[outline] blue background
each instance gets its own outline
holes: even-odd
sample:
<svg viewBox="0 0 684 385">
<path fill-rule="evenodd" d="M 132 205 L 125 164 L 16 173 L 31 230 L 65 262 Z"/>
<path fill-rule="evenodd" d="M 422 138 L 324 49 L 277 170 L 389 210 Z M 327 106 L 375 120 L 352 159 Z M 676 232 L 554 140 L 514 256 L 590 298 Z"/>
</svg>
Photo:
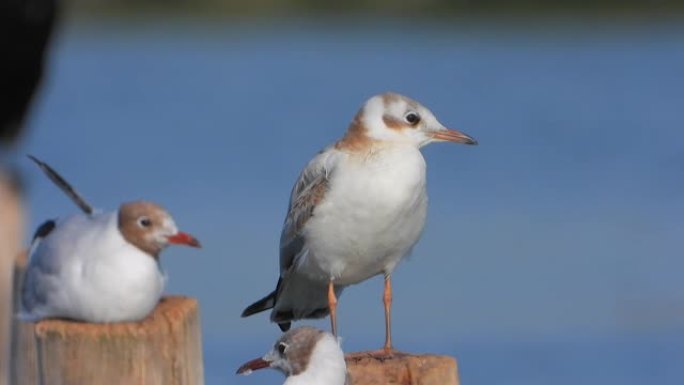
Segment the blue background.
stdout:
<svg viewBox="0 0 684 385">
<path fill-rule="evenodd" d="M 115 210 L 121 201 L 145 198 L 167 206 L 181 228 L 201 239 L 204 249 L 168 248 L 162 259 L 169 278 L 167 292 L 196 296 L 201 302 L 207 384 L 280 384 L 279 373 L 266 371 L 244 378 L 233 375 L 240 363 L 265 353 L 280 333 L 264 314 L 245 319 L 238 318 L 243 308 L 274 288 L 278 271 L 278 240 L 290 189 L 301 168 L 318 150 L 340 137 L 358 108 L 369 96 L 390 90 L 406 94 L 428 106 L 445 125 L 462 130 L 481 142 L 477 148 L 440 143 L 426 148 L 430 203 L 427 227 L 412 256 L 394 274 L 394 340 L 400 350 L 456 355 L 464 384 L 676 384 L 684 377 L 684 292 L 682 247 L 684 195 L 684 28 L 674 21 L 650 22 L 555 18 L 548 19 L 411 21 L 395 19 L 275 20 L 265 22 L 175 21 L 144 23 L 116 21 L 64 22 L 53 43 L 48 77 L 29 120 L 29 131 L 14 155 L 29 184 L 30 227 L 76 209 L 22 154 L 31 153 L 53 165 L 97 207 Z M 379 348 L 383 340 L 382 279 L 376 278 L 348 289 L 340 300 L 339 325 L 346 352 Z M 328 329 L 328 320 L 304 322 Z"/>
</svg>

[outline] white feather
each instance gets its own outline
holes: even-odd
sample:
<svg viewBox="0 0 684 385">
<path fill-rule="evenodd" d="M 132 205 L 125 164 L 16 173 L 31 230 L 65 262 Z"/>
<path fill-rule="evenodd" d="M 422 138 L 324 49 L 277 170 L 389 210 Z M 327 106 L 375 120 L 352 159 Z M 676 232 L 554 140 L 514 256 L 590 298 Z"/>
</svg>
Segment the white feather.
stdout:
<svg viewBox="0 0 684 385">
<path fill-rule="evenodd" d="M 25 278 L 22 300 L 24 308 L 21 318 L 33 321 L 49 317 L 69 318 L 90 322 L 116 322 L 140 320 L 149 314 L 158 302 L 164 286 L 165 278 L 156 260 L 126 241 L 118 229 L 116 212 L 89 215 L 77 214 L 58 222 L 54 230 L 38 243 L 30 257 Z"/>
</svg>

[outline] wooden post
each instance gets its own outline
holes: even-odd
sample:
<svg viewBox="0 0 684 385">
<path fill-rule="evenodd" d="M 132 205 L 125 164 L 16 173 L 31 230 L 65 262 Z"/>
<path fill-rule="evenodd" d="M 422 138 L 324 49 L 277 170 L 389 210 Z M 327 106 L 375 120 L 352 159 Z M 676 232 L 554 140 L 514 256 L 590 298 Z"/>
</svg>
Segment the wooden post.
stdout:
<svg viewBox="0 0 684 385">
<path fill-rule="evenodd" d="M 382 359 L 363 352 L 346 354 L 347 369 L 351 380 L 351 385 L 459 385 L 459 380 L 456 360 L 448 356 L 400 354 L 389 358 Z"/>
<path fill-rule="evenodd" d="M 105 324 L 94 324 L 60 320 L 46 320 L 36 323 L 22 323 L 15 329 L 17 345 L 13 362 L 13 373 L 14 385 L 111 385 L 117 384 L 138 385 L 204 385 L 199 314 L 197 300 L 184 297 L 167 297 L 162 299 L 152 314 L 140 322 Z"/>
<path fill-rule="evenodd" d="M 11 359 L 10 372 L 10 384 L 15 385 L 19 384 L 32 385 L 38 385 L 37 371 L 37 360 L 34 331 L 34 324 L 21 322 L 14 318 L 11 327 L 11 344 L 10 355 Z M 12 289 L 13 297 L 12 306 L 13 310 L 11 314 L 16 314 L 20 311 L 21 289 L 23 282 L 23 274 L 25 270 L 27 262 L 27 253 L 21 253 L 17 258 L 14 265 L 13 274 L 13 285 Z"/>
<path fill-rule="evenodd" d="M 0 385 L 6 385 L 8 381 L 10 328 L 12 311 L 12 271 L 14 259 L 19 252 L 23 235 L 23 214 L 21 198 L 16 188 L 0 167 Z"/>
</svg>

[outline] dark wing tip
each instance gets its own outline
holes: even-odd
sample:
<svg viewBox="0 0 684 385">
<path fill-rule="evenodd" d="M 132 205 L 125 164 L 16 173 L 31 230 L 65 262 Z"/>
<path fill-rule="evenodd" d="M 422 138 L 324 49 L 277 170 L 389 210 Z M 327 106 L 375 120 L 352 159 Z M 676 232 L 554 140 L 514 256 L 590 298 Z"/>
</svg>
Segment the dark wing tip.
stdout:
<svg viewBox="0 0 684 385">
<path fill-rule="evenodd" d="M 282 332 L 285 332 L 289 330 L 291 326 L 291 321 L 294 320 L 294 312 L 291 310 L 282 310 L 272 314 L 271 320 L 276 323 Z"/>
<path fill-rule="evenodd" d="M 248 317 L 259 312 L 258 310 L 254 310 L 253 307 L 255 305 L 250 305 L 245 308 L 240 315 L 242 318 Z"/>
<path fill-rule="evenodd" d="M 56 225 L 56 221 L 54 220 L 47 220 L 38 227 L 34 233 L 31 243 L 34 243 L 36 240 L 44 238 L 50 234 L 54 229 Z"/>
<path fill-rule="evenodd" d="M 278 323 L 278 326 L 282 332 L 287 332 L 291 327 L 291 322 L 285 322 L 283 323 Z"/>
<path fill-rule="evenodd" d="M 42 162 L 34 156 L 30 154 L 27 154 L 27 157 L 35 162 L 39 164 L 43 163 Z"/>
<path fill-rule="evenodd" d="M 37 164 L 42 171 L 47 175 L 49 179 L 59 187 L 82 211 L 89 215 L 95 212 L 91 205 L 87 203 L 83 197 L 56 171 L 46 163 L 27 153 L 27 157 Z"/>
<path fill-rule="evenodd" d="M 269 293 L 268 295 L 245 308 L 241 315 L 242 318 L 247 317 L 260 312 L 270 309 L 275 305 L 275 301 L 276 291 Z"/>
<path fill-rule="evenodd" d="M 46 167 L 46 164 L 42 161 L 34 156 L 30 154 L 25 155 L 42 169 Z"/>
</svg>

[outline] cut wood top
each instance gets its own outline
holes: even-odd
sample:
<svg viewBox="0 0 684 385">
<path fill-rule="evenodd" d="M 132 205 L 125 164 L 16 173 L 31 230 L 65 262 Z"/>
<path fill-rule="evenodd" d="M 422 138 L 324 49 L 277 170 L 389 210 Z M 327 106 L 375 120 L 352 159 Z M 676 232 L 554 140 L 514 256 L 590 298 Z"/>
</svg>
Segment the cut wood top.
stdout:
<svg viewBox="0 0 684 385">
<path fill-rule="evenodd" d="M 36 336 L 40 337 L 49 334 L 53 335 L 58 334 L 65 338 L 71 335 L 77 334 L 83 338 L 90 335 L 94 337 L 111 336 L 141 336 L 153 334 L 159 334 L 161 324 L 165 330 L 178 328 L 187 320 L 188 314 L 197 312 L 198 304 L 195 299 L 181 296 L 163 297 L 154 311 L 144 320 L 137 322 L 131 322 L 99 324 L 57 319 L 49 319 L 38 322 L 35 327 Z"/>
<path fill-rule="evenodd" d="M 391 357 L 385 357 L 374 355 L 368 352 L 346 354 L 347 367 L 352 385 L 459 385 L 457 363 L 454 357 L 425 354 L 416 355 L 403 353 L 396 354 Z"/>
</svg>

